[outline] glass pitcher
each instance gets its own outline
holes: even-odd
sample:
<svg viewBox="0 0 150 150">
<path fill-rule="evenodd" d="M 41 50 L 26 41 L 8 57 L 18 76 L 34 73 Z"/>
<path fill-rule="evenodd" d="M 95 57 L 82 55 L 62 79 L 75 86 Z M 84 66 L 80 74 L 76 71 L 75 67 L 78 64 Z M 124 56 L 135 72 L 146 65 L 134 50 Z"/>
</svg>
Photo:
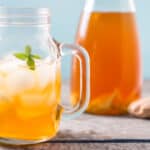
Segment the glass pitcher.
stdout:
<svg viewBox="0 0 150 150">
<path fill-rule="evenodd" d="M 64 44 L 59 44 L 54 41 L 49 33 L 50 19 L 50 15 L 49 10 L 45 8 L 35 9 L 11 8 L 0 8 L 0 142 L 11 144 L 32 144 L 48 140 L 55 136 L 58 130 L 62 114 L 66 118 L 71 119 L 81 114 L 86 108 L 88 104 L 89 96 L 89 57 L 87 53 L 83 48 L 76 45 Z M 67 109 L 61 105 L 61 57 L 67 55 L 72 55 L 80 61 L 81 71 L 82 69 L 82 61 L 86 61 L 86 76 L 87 80 L 86 87 L 86 97 L 82 103 L 79 99 L 78 107 L 74 107 L 73 109 Z M 82 73 L 80 79 L 82 82 Z"/>
<path fill-rule="evenodd" d="M 91 64 L 91 94 L 90 103 L 87 112 L 95 114 L 112 115 L 118 115 L 127 113 L 127 108 L 130 103 L 136 100 L 140 97 L 141 93 L 141 64 L 140 49 L 139 38 L 136 24 L 135 13 L 136 12 L 134 2 L 133 0 L 86 0 L 84 9 L 82 13 L 81 18 L 76 37 L 76 42 L 86 48 L 90 56 Z M 79 96 L 79 88 L 80 82 L 76 82 L 80 78 L 79 73 L 79 63 L 75 57 L 73 63 L 72 86 L 72 100 L 75 105 Z M 83 87 L 83 98 L 85 95 L 85 87 Z M 83 79 L 85 79 L 85 74 L 83 74 Z"/>
</svg>

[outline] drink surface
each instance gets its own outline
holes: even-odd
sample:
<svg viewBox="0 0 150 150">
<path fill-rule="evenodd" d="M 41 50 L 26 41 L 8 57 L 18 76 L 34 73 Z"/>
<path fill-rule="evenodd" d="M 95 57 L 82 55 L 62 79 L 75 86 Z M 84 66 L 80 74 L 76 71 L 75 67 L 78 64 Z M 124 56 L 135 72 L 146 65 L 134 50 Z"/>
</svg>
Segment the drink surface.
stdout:
<svg viewBox="0 0 150 150">
<path fill-rule="evenodd" d="M 90 13 L 83 12 L 83 13 L 77 34 L 76 41 L 77 43 L 86 48 L 90 56 L 91 62 L 91 97 L 89 106 L 87 112 L 98 114 L 114 115 L 126 113 L 128 105 L 133 101 L 139 98 L 141 93 L 141 72 L 140 55 L 140 51 L 137 31 L 136 26 L 134 13 L 130 12 L 88 12 Z M 77 81 L 79 80 L 79 65 L 76 59 L 74 58 L 73 62 L 72 87 L 72 99 L 74 103 L 79 95 L 79 84 Z M 77 69 L 78 71 L 74 71 Z M 83 75 L 84 78 L 84 72 Z M 83 90 L 84 93 L 84 87 Z"/>
<path fill-rule="evenodd" d="M 58 104 L 60 103 L 60 69 L 59 63 L 54 62 L 50 62 L 48 58 L 44 60 L 36 60 L 36 66 L 35 70 L 30 70 L 25 63 L 25 62 L 18 59 L 13 56 L 8 56 L 8 57 L 0 61 L 0 123 L 0 137 L 11 138 L 15 139 L 28 140 L 38 140 L 45 139 L 53 137 L 56 133 L 58 128 L 60 117 L 57 111 Z"/>
</svg>

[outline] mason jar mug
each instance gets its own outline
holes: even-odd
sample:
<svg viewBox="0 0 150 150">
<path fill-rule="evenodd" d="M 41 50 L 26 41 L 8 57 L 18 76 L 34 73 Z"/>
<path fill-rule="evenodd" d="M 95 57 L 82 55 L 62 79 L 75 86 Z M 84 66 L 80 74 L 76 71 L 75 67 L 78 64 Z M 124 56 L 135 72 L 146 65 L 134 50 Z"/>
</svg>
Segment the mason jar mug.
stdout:
<svg viewBox="0 0 150 150">
<path fill-rule="evenodd" d="M 50 16 L 49 9 L 45 8 L 33 9 L 29 8 L 0 8 L 0 142 L 11 144 L 32 144 L 48 140 L 55 136 L 58 130 L 61 118 L 70 119 L 80 115 L 86 108 L 88 104 L 90 94 L 89 91 L 89 58 L 87 52 L 81 47 L 77 45 L 65 44 L 58 44 L 51 37 L 49 28 L 50 26 Z M 70 55 L 76 57 L 80 63 L 80 69 L 82 70 L 83 62 L 86 62 L 86 96 L 84 100 L 83 99 L 78 101 L 78 106 L 71 109 L 66 109 L 61 103 L 61 58 L 67 55 Z M 81 95 L 82 93 L 82 83 L 81 85 Z M 81 73 L 81 83 L 82 81 L 82 72 Z"/>
</svg>

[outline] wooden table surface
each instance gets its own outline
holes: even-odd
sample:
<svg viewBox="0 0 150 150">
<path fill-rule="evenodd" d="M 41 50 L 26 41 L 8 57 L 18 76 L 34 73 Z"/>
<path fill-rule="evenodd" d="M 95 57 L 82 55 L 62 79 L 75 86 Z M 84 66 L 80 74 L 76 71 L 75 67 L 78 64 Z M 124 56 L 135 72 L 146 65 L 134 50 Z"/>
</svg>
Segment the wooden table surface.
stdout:
<svg viewBox="0 0 150 150">
<path fill-rule="evenodd" d="M 56 138 L 51 141 L 49 141 L 45 143 L 29 146 L 6 146 L 2 145 L 0 146 L 0 150 L 150 150 L 150 121 L 148 120 L 139 119 L 128 116 L 120 117 L 95 116 L 87 114 L 83 114 L 82 116 L 77 119 L 70 121 L 62 121 L 60 126 L 60 130 Z M 146 96 L 150 95 L 150 81 L 146 81 L 144 82 L 143 91 L 143 96 Z"/>
</svg>

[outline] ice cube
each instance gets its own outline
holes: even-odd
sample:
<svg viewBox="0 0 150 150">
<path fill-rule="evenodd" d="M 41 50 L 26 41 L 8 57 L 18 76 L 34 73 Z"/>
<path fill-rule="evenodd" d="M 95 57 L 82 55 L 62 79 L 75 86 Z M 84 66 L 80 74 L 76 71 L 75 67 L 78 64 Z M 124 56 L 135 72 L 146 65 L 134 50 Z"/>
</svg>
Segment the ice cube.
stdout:
<svg viewBox="0 0 150 150">
<path fill-rule="evenodd" d="M 15 63 L 9 63 L 11 62 L 7 63 L 4 63 L 0 64 L 0 72 L 2 72 L 4 74 L 9 74 L 7 73 L 12 72 L 17 69 L 17 66 L 13 64 Z"/>
<path fill-rule="evenodd" d="M 0 91 L 0 113 L 2 113 L 8 110 L 9 109 L 11 105 L 11 101 L 10 101 L 8 96 L 7 96 L 6 92 L 5 92 L 1 90 Z"/>
<path fill-rule="evenodd" d="M 0 71 L 0 89 L 3 88 L 4 88 L 5 84 L 5 78 L 1 73 Z"/>
<path fill-rule="evenodd" d="M 8 90 L 9 93 L 13 95 L 14 95 L 25 90 L 27 90 L 33 88 L 35 84 L 35 79 L 34 72 L 28 69 L 24 68 L 20 68 L 22 67 L 19 68 L 13 72 L 9 73 L 6 79 L 6 86 Z"/>
<path fill-rule="evenodd" d="M 48 64 L 44 63 L 42 64 L 41 62 L 41 64 L 37 66 L 36 71 L 38 83 L 40 88 L 45 88 L 49 83 L 54 81 L 55 80 L 56 68 L 55 64 Z"/>
<path fill-rule="evenodd" d="M 50 110 L 50 105 L 48 99 L 49 101 L 49 92 L 48 92 L 44 94 L 42 93 L 31 93 L 33 94 L 26 93 L 22 95 L 21 96 L 19 101 L 17 110 L 15 111 L 17 111 L 17 115 L 22 119 L 29 119 L 40 116 L 49 112 Z"/>
<path fill-rule="evenodd" d="M 8 54 L 10 55 L 5 56 L 2 61 L 8 62 L 9 61 L 21 61 L 13 55 L 12 54 Z"/>
<path fill-rule="evenodd" d="M 26 66 L 25 61 L 20 60 L 16 58 L 12 55 L 8 55 L 10 56 L 6 56 L 5 58 L 0 61 L 0 72 L 6 73 L 6 74 L 11 72 L 17 70 L 19 66 L 21 66 L 25 67 Z"/>
</svg>

